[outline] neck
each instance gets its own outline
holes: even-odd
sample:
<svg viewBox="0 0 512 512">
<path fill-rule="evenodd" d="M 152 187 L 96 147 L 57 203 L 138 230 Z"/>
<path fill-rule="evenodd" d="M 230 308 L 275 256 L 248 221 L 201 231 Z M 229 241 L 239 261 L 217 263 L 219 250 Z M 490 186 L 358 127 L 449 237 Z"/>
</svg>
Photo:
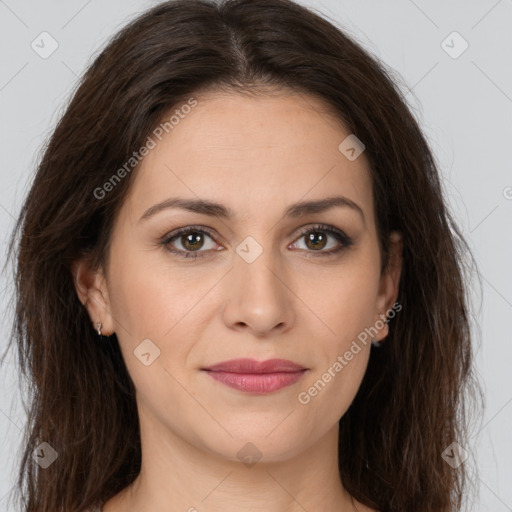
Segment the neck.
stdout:
<svg viewBox="0 0 512 512">
<path fill-rule="evenodd" d="M 150 421 L 149 416 L 141 415 L 142 466 L 139 476 L 129 487 L 107 502 L 103 512 L 141 512 L 148 509 L 154 512 L 193 512 L 209 510 L 221 510 L 225 512 L 238 512 L 242 509 L 265 512 L 300 512 L 318 510 L 329 512 L 349 512 L 369 510 L 365 508 L 356 508 L 352 499 L 343 487 L 338 470 L 338 424 L 306 449 L 290 455 L 284 454 L 265 462 L 264 453 L 258 462 L 248 458 L 246 464 L 237 459 L 233 460 L 200 446 L 202 442 L 192 444 L 156 421 Z M 251 455 L 252 447 L 246 450 Z M 255 450 L 253 459 L 257 458 Z"/>
</svg>

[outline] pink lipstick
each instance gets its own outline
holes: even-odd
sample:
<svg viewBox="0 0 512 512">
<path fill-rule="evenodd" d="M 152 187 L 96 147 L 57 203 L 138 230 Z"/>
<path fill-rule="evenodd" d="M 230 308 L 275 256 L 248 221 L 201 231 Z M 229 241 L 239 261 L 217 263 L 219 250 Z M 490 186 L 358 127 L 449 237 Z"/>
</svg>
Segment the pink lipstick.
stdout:
<svg viewBox="0 0 512 512">
<path fill-rule="evenodd" d="M 233 360 L 225 361 L 203 369 L 210 376 L 216 380 L 230 387 L 241 391 L 264 394 L 273 392 L 293 384 L 299 380 L 308 369 L 291 361 L 280 359 L 273 359 L 260 362 L 253 359 L 235 359 Z"/>
</svg>

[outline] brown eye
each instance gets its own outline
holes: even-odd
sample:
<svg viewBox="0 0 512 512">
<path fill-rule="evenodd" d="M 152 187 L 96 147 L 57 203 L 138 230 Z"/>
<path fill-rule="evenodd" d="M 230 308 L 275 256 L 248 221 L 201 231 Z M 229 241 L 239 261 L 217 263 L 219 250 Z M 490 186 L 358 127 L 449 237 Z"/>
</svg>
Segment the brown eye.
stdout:
<svg viewBox="0 0 512 512">
<path fill-rule="evenodd" d="M 333 227 L 321 224 L 317 226 L 310 227 L 302 231 L 297 241 L 292 244 L 291 247 L 301 249 L 299 242 L 305 239 L 304 250 L 309 253 L 319 253 L 313 256 L 328 256 L 333 255 L 353 245 L 352 239 L 341 231 Z M 327 248 L 329 250 L 323 250 Z"/>
<path fill-rule="evenodd" d="M 325 234 L 319 231 L 314 231 L 304 235 L 306 240 L 306 245 L 310 248 L 316 250 L 322 250 L 326 246 L 327 242 L 327 238 Z"/>
<path fill-rule="evenodd" d="M 211 234 L 202 228 L 187 227 L 168 234 L 161 240 L 161 244 L 169 251 L 184 257 L 193 257 L 191 258 L 201 257 L 210 252 L 211 249 L 215 250 L 215 243 Z M 210 246 L 208 246 L 208 239 L 211 239 Z"/>
<path fill-rule="evenodd" d="M 198 233 L 199 232 L 195 232 L 190 234 L 182 235 L 180 240 L 183 247 L 187 250 L 195 251 L 201 248 L 204 243 L 204 239 L 203 235 Z"/>
</svg>

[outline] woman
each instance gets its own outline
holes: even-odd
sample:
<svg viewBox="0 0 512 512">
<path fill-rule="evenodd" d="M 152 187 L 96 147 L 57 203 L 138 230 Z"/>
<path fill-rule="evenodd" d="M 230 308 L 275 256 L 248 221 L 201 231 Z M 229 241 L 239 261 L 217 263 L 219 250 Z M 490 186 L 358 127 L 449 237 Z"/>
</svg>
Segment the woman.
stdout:
<svg viewBox="0 0 512 512">
<path fill-rule="evenodd" d="M 331 23 L 288 0 L 232 0 L 216 3 L 199 0 L 162 2 L 120 31 L 88 69 L 51 138 L 18 221 L 13 241 L 16 246 L 16 337 L 22 370 L 33 385 L 28 444 L 20 468 L 19 487 L 24 511 L 240 511 L 460 511 L 465 479 L 465 434 L 463 393 L 472 383 L 471 341 L 462 256 L 467 247 L 446 207 L 434 158 L 418 125 L 384 67 Z"/>
</svg>

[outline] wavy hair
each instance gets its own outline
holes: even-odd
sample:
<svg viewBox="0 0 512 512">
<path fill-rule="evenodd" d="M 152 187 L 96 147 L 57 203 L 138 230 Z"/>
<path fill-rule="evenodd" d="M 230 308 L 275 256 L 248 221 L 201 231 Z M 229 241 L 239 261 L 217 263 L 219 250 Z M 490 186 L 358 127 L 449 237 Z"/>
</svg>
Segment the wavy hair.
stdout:
<svg viewBox="0 0 512 512">
<path fill-rule="evenodd" d="M 474 259 L 446 204 L 434 156 L 391 71 L 347 34 L 319 14 L 288 0 L 176 0 L 158 4 L 129 23 L 111 39 L 82 76 L 38 161 L 37 171 L 13 232 L 9 252 L 14 264 L 15 295 L 13 337 L 22 374 L 28 384 L 30 399 L 25 444 L 16 487 L 25 512 L 79 512 L 103 503 L 134 481 L 141 467 L 141 444 L 134 388 L 114 333 L 109 343 L 101 343 L 92 328 L 87 312 L 75 293 L 71 263 L 87 254 L 97 266 L 106 261 L 113 222 L 136 172 L 136 167 L 99 200 L 96 193 L 132 156 L 164 117 L 196 93 L 218 90 L 258 95 L 278 87 L 313 95 L 329 105 L 328 111 L 365 144 L 365 154 L 370 166 L 383 270 L 388 265 L 388 234 L 395 229 L 403 234 L 403 264 L 398 296 L 402 310 L 391 322 L 387 341 L 381 348 L 372 350 L 366 374 L 355 399 L 339 423 L 339 471 L 344 487 L 358 500 L 383 512 L 446 512 L 461 509 L 467 477 L 464 464 L 453 470 L 441 454 L 454 440 L 464 447 L 467 439 L 467 399 L 474 396 L 467 270 Z M 41 442 L 48 442 L 58 453 L 58 461 L 43 471 L 31 456 Z"/>
</svg>

